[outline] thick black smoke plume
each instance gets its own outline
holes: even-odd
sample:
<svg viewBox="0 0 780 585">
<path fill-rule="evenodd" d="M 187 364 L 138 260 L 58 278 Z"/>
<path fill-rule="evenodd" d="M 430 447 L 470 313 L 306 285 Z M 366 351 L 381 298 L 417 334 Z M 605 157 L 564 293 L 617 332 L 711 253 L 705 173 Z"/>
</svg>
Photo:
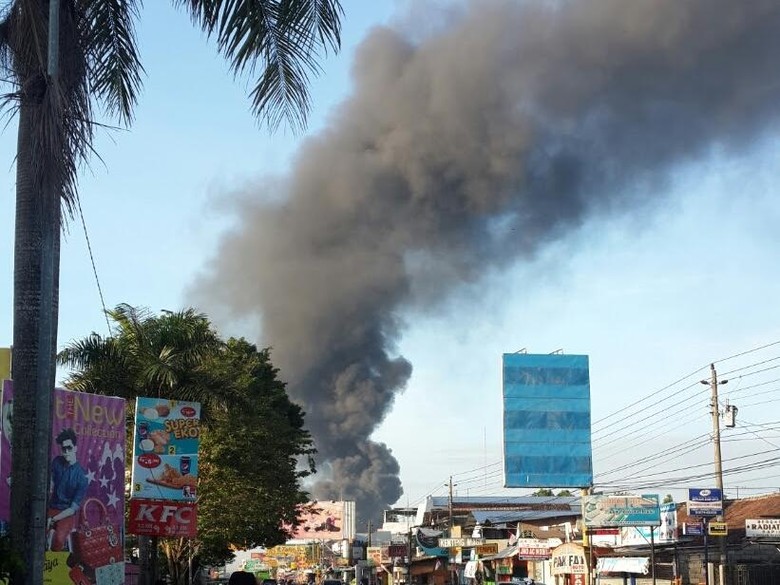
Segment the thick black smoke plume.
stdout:
<svg viewBox="0 0 780 585">
<path fill-rule="evenodd" d="M 743 148 L 775 122 L 780 108 L 780 2 L 776 0 L 602 0 L 514 1 L 474 0 L 439 16 L 418 12 L 413 32 L 381 27 L 371 31 L 359 49 L 353 72 L 354 91 L 333 115 L 327 128 L 304 144 L 289 177 L 271 187 L 261 185 L 239 197 L 237 229 L 225 235 L 203 283 L 212 306 L 227 306 L 236 317 L 257 319 L 295 399 L 304 406 L 328 478 L 313 488 L 316 498 L 355 498 L 360 517 L 372 517 L 400 497 L 399 466 L 388 447 L 369 438 L 411 376 L 411 364 L 396 354 L 394 344 L 402 330 L 400 311 L 417 303 L 433 303 L 458 285 L 535 249 L 599 210 L 641 203 L 627 195 L 635 181 L 650 185 L 674 164 L 689 161 L 713 148 Z"/>
</svg>

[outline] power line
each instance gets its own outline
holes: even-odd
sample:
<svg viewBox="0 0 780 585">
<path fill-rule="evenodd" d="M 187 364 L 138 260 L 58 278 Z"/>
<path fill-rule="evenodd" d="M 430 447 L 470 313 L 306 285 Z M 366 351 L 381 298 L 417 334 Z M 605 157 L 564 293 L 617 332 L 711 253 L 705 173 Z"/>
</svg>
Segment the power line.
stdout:
<svg viewBox="0 0 780 585">
<path fill-rule="evenodd" d="M 76 197 L 76 202 L 87 246 L 89 256 L 96 284 L 109 336 L 112 333 L 111 326 L 109 321 L 103 293 L 98 274 L 91 244 L 79 196 Z"/>
</svg>

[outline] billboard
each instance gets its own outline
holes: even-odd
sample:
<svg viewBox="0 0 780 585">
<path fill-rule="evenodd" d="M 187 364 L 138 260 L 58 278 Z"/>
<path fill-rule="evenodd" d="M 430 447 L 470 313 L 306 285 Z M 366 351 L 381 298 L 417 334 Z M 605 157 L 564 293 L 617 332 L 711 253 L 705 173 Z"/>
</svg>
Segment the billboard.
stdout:
<svg viewBox="0 0 780 585">
<path fill-rule="evenodd" d="M 619 530 L 620 537 L 618 546 L 646 546 L 653 541 L 657 544 L 666 544 L 675 542 L 677 539 L 677 523 L 676 504 L 672 503 L 660 504 L 660 512 L 661 524 L 657 527 L 642 526 L 628 527 L 621 527 Z"/>
<path fill-rule="evenodd" d="M 537 354 L 503 354 L 503 408 L 504 467 L 505 487 L 565 487 L 584 488 L 592 485 L 592 466 L 590 392 L 588 355 Z"/>
<path fill-rule="evenodd" d="M 301 507 L 299 515 L 301 523 L 293 530 L 292 539 L 317 540 L 337 540 L 354 538 L 355 530 L 355 501 L 313 501 Z"/>
<path fill-rule="evenodd" d="M 642 494 L 644 495 L 624 496 L 594 495 L 584 496 L 582 509 L 583 513 L 583 520 L 586 526 L 596 527 L 649 526 L 661 526 L 661 520 L 659 498 L 657 494 Z"/>
<path fill-rule="evenodd" d="M 156 499 L 185 502 L 194 502 L 197 496 L 198 454 L 200 435 L 200 403 L 153 398 L 136 398 L 131 498 Z"/>
</svg>

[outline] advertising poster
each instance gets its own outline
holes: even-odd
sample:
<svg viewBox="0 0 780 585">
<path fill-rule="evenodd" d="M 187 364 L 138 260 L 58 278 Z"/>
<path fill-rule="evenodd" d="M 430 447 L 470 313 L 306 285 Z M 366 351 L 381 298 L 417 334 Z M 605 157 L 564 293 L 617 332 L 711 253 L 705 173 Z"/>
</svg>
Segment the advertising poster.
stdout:
<svg viewBox="0 0 780 585">
<path fill-rule="evenodd" d="M 200 403 L 152 398 L 137 398 L 133 448 L 132 484 L 131 498 L 158 499 L 184 502 L 193 501 L 197 498 L 198 454 L 200 435 Z"/>
<path fill-rule="evenodd" d="M 307 504 L 299 515 L 301 522 L 294 532 L 292 538 L 297 539 L 338 540 L 348 537 L 349 532 L 345 527 L 345 501 L 316 501 Z"/>
<path fill-rule="evenodd" d="M 120 585 L 124 579 L 124 530 L 125 442 L 125 401 L 120 398 L 69 391 L 59 388 L 54 390 L 53 403 L 52 436 L 50 447 L 50 488 L 47 501 L 45 583 L 53 585 Z M 2 436 L 0 440 L 0 521 L 7 522 L 9 515 L 10 489 L 13 387 L 11 381 L 4 381 L 2 397 Z"/>
<path fill-rule="evenodd" d="M 125 401 L 120 398 L 55 389 L 54 397 L 50 454 L 50 491 L 47 505 L 45 583 L 56 585 L 121 585 L 124 579 L 124 511 L 125 461 Z"/>
</svg>

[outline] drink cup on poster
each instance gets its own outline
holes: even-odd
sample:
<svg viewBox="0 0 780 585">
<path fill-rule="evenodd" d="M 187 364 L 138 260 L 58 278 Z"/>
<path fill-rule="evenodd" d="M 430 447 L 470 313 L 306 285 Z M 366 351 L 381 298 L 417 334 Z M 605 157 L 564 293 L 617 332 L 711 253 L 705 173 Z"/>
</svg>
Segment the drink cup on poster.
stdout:
<svg viewBox="0 0 780 585">
<path fill-rule="evenodd" d="M 191 468 L 191 460 L 190 456 L 182 456 L 180 459 L 179 466 L 181 475 L 189 475 Z"/>
</svg>

